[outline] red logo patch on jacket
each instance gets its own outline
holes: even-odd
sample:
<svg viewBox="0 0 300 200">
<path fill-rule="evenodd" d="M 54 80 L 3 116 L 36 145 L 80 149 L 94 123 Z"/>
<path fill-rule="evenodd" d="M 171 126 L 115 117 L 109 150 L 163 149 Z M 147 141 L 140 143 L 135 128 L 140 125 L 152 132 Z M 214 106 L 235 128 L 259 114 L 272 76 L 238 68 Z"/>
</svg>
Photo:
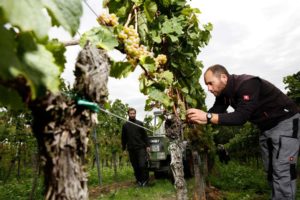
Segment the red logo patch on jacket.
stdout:
<svg viewBox="0 0 300 200">
<path fill-rule="evenodd" d="M 248 95 L 243 95 L 243 100 L 245 101 L 249 101 L 250 100 L 250 96 Z"/>
</svg>

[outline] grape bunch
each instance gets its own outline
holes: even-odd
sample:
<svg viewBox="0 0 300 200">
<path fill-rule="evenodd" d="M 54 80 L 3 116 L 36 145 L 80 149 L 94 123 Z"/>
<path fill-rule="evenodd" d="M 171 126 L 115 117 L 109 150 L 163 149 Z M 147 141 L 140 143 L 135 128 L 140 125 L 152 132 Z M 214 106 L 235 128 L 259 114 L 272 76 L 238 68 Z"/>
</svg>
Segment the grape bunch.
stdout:
<svg viewBox="0 0 300 200">
<path fill-rule="evenodd" d="M 146 56 L 154 57 L 153 53 L 147 50 L 147 49 L 144 45 L 140 45 L 140 40 L 139 36 L 137 32 L 131 24 L 129 27 L 125 26 L 124 27 L 118 35 L 118 38 L 124 43 L 125 51 L 126 52 L 128 61 L 133 65 L 137 65 L 138 61 L 141 57 Z M 167 62 L 167 58 L 165 55 L 161 54 L 155 59 L 156 66 L 162 65 L 166 63 Z"/>
<path fill-rule="evenodd" d="M 159 54 L 155 59 L 156 65 L 158 66 L 161 65 L 159 66 L 166 64 L 167 63 L 167 59 L 166 55 L 162 54 Z"/>
<path fill-rule="evenodd" d="M 119 24 L 118 21 L 118 17 L 114 14 L 102 13 L 97 19 L 98 22 L 103 25 L 110 26 L 114 27 L 115 26 Z"/>
</svg>

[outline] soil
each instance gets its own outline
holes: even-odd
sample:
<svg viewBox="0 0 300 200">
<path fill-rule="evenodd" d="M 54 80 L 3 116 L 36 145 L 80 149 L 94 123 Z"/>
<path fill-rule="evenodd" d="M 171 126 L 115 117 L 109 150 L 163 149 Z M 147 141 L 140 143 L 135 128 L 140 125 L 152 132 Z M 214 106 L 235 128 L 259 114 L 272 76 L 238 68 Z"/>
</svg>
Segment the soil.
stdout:
<svg viewBox="0 0 300 200">
<path fill-rule="evenodd" d="M 89 189 L 89 197 L 91 200 L 95 199 L 101 195 L 99 194 L 107 194 L 113 191 L 121 189 L 125 189 L 131 187 L 135 187 L 136 185 L 135 181 L 123 181 L 125 182 L 113 183 L 108 185 L 102 186 L 97 186 Z M 205 189 L 206 193 L 206 200 L 221 200 L 222 198 L 222 193 L 216 188 L 212 186 L 210 187 L 208 187 Z M 176 198 L 174 193 L 174 196 L 163 198 L 160 200 L 173 200 Z M 154 177 L 152 175 L 150 178 L 150 184 L 154 179 Z M 199 199 L 194 196 L 193 200 L 202 200 L 204 199 Z"/>
<path fill-rule="evenodd" d="M 90 199 L 94 199 L 101 195 L 102 194 L 107 194 L 113 191 L 121 189 L 125 189 L 131 187 L 137 186 L 137 185 L 135 181 L 125 181 L 123 182 L 114 183 L 107 185 L 101 186 L 97 186 L 89 189 L 89 197 Z M 149 184 L 155 180 L 154 176 L 150 176 Z"/>
<path fill-rule="evenodd" d="M 103 186 L 99 186 L 89 189 L 89 197 L 90 199 L 94 199 L 101 195 L 102 194 L 106 194 L 111 192 L 117 189 L 123 189 L 131 187 L 135 185 L 136 183 L 133 181 L 127 181 L 125 182 L 115 183 L 108 185 Z"/>
<path fill-rule="evenodd" d="M 212 186 L 210 187 L 206 187 L 205 191 L 206 193 L 206 200 L 221 200 L 222 198 L 222 193 L 216 188 Z"/>
</svg>

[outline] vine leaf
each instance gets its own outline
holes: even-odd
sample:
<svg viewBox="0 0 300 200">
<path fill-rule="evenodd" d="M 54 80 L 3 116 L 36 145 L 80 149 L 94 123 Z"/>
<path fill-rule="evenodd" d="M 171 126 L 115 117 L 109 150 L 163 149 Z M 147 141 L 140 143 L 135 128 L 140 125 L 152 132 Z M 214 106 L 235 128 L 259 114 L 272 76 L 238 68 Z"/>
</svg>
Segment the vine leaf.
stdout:
<svg viewBox="0 0 300 200">
<path fill-rule="evenodd" d="M 27 80 L 32 92 L 32 100 L 39 96 L 43 95 L 47 90 L 47 89 L 54 93 L 58 91 L 60 71 L 58 66 L 54 62 L 54 58 L 52 54 L 42 45 L 37 45 L 37 49 L 34 51 L 28 51 L 24 53 L 23 57 L 23 61 L 25 65 L 18 69 L 11 69 L 12 73 L 15 77 L 19 75 L 23 75 Z"/>
<path fill-rule="evenodd" d="M 188 94 L 189 91 L 187 87 L 185 87 L 181 89 L 182 92 L 186 94 Z"/>
<path fill-rule="evenodd" d="M 163 92 L 157 89 L 153 88 L 149 88 L 149 96 L 150 98 L 159 102 L 160 102 L 167 107 L 169 107 L 173 105 L 173 103 L 169 97 L 168 95 Z"/>
<path fill-rule="evenodd" d="M 190 95 L 186 95 L 185 98 L 186 98 L 186 102 L 190 105 L 197 105 L 197 101 L 193 98 L 194 97 Z M 204 98 L 206 97 L 201 97 Z"/>
<path fill-rule="evenodd" d="M 191 8 L 190 7 L 182 9 L 181 13 L 184 15 L 189 16 L 193 14 L 199 14 L 202 12 L 197 8 Z"/>
<path fill-rule="evenodd" d="M 43 11 L 43 7 L 40 1 L 32 0 L 3 0 L 1 1 L 0 2 L 0 6 L 3 8 L 4 14 L 8 21 L 13 25 L 18 27 L 23 31 L 33 31 L 37 37 L 37 38 L 42 39 L 46 38 L 51 25 L 51 24 L 47 17 Z"/>
<path fill-rule="evenodd" d="M 154 61 L 153 57 L 147 56 L 142 56 L 140 59 L 140 64 L 148 70 L 146 71 L 152 72 L 152 73 L 156 71 L 157 68 L 155 64 L 155 59 Z"/>
<path fill-rule="evenodd" d="M 60 25 L 66 30 L 74 36 L 79 27 L 80 22 L 80 18 L 82 14 L 82 4 L 81 0 L 64 1 L 60 0 L 42 0 L 43 5 L 48 9 L 49 13 L 51 16 L 53 25 Z M 32 1 L 37 2 L 36 0 L 30 0 Z"/>
<path fill-rule="evenodd" d="M 6 59 L 0 59 L 0 74 L 2 79 L 8 79 L 12 77 L 11 73 L 10 72 L 10 68 L 14 68 L 15 67 L 19 68 L 20 66 L 21 65 L 19 60 L 15 53 L 16 51 L 16 44 L 14 40 L 14 35 L 10 31 L 6 29 L 2 26 L 0 26 L 0 36 L 1 34 L 0 41 L 0 57 Z"/>
<path fill-rule="evenodd" d="M 173 73 L 168 70 L 165 71 L 159 74 L 159 78 L 163 80 L 165 80 L 166 84 L 166 85 L 170 85 L 172 84 L 174 80 L 174 76 Z"/>
<path fill-rule="evenodd" d="M 148 95 L 148 90 L 149 92 L 148 88 L 155 83 L 154 81 L 150 79 L 146 79 L 145 74 L 141 74 L 139 78 L 139 88 L 142 93 L 146 95 Z"/>
<path fill-rule="evenodd" d="M 146 0 L 144 4 L 144 10 L 146 17 L 149 22 L 152 22 L 155 16 L 155 14 L 157 11 L 157 4 L 151 0 Z"/>
<path fill-rule="evenodd" d="M 0 107 L 7 106 L 16 110 L 17 110 L 21 109 L 25 107 L 20 96 L 19 95 L 16 90 L 10 88 L 4 87 L 0 85 L 0 94 L 1 92 L 0 99 Z"/>
<path fill-rule="evenodd" d="M 127 16 L 131 10 L 132 6 L 133 6 L 131 0 L 109 0 L 108 4 L 109 12 L 110 13 L 115 13 L 119 18 L 119 23 L 122 23 L 126 21 L 127 20 Z"/>
<path fill-rule="evenodd" d="M 136 7 L 137 6 L 143 5 L 142 4 L 144 0 L 130 0 L 135 3 Z"/>
<path fill-rule="evenodd" d="M 55 59 L 55 63 L 60 67 L 60 71 L 63 71 L 64 67 L 64 65 L 66 62 L 66 58 L 64 56 L 65 51 L 66 53 L 66 49 L 64 45 L 56 39 L 53 40 L 48 42 L 46 45 L 47 50 L 49 50 L 53 55 Z"/>
<path fill-rule="evenodd" d="M 130 72 L 134 69 L 132 65 L 128 62 L 112 62 L 111 68 L 110 71 L 110 76 L 116 78 L 120 78 L 125 77 L 123 78 L 127 77 Z"/>
<path fill-rule="evenodd" d="M 161 1 L 163 6 L 166 7 L 166 8 L 170 6 L 172 0 L 163 0 Z"/>
<path fill-rule="evenodd" d="M 168 19 L 163 23 L 162 29 L 162 33 L 165 34 L 167 34 L 174 33 L 178 35 L 181 35 L 185 32 L 183 32 L 183 28 L 181 24 L 180 23 L 180 22 L 182 19 L 178 17 L 178 18 L 176 17 L 172 17 L 174 18 Z"/>
<path fill-rule="evenodd" d="M 159 35 L 157 30 L 152 30 L 150 33 L 152 40 L 156 43 L 160 44 L 162 40 L 161 39 L 160 35 Z"/>
<path fill-rule="evenodd" d="M 112 30 L 104 26 L 100 26 L 98 27 L 93 28 L 85 33 L 84 33 L 80 40 L 80 45 L 83 46 L 84 46 L 87 41 L 89 41 L 96 46 L 102 48 L 106 50 L 113 50 L 117 45 L 118 47 L 118 41 L 114 34 L 113 34 Z"/>
<path fill-rule="evenodd" d="M 146 15 L 142 12 L 138 12 L 138 31 L 141 39 L 142 37 L 142 40 L 146 40 L 147 33 L 150 31 L 148 29 Z"/>
</svg>

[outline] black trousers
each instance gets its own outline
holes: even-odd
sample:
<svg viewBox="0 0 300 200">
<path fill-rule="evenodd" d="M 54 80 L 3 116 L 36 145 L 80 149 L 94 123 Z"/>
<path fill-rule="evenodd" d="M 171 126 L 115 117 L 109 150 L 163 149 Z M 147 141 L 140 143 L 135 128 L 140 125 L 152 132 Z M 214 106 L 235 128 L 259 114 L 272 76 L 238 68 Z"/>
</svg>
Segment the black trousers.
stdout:
<svg viewBox="0 0 300 200">
<path fill-rule="evenodd" d="M 130 161 L 134 170 L 134 174 L 137 181 L 138 182 L 143 183 L 149 179 L 149 173 L 147 165 L 147 154 L 146 149 L 142 148 L 143 149 L 132 149 L 128 150 L 129 154 Z"/>
</svg>

